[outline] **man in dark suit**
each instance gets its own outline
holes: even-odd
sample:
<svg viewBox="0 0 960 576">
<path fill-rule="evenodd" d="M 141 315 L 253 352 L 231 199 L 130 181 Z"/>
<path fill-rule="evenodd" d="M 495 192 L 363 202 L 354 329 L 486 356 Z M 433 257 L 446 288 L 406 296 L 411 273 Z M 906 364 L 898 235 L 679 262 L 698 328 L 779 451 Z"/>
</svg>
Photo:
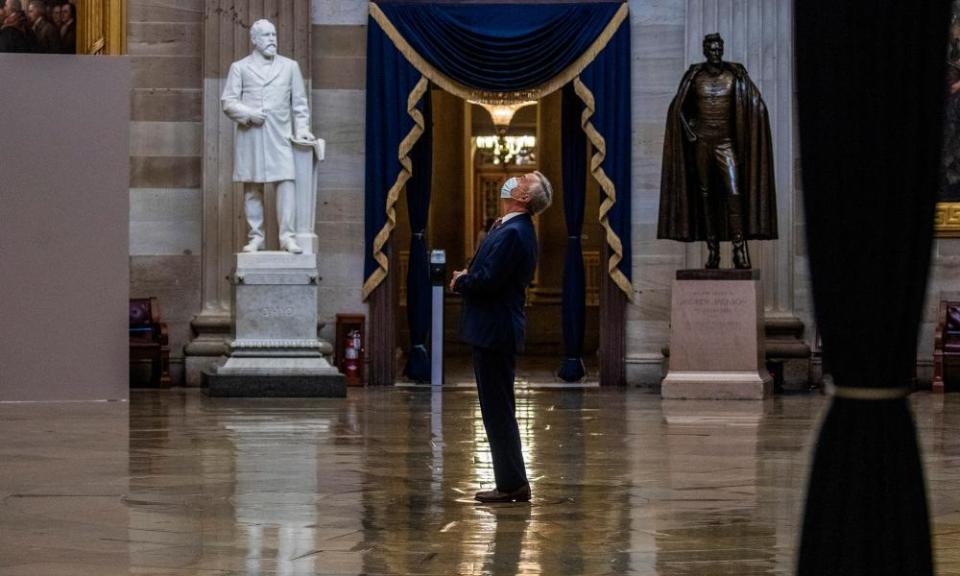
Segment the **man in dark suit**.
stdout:
<svg viewBox="0 0 960 576">
<path fill-rule="evenodd" d="M 54 54 L 61 53 L 59 29 L 49 22 L 46 17 L 46 6 L 43 0 L 31 0 L 28 5 L 27 16 L 37 52 Z"/>
<path fill-rule="evenodd" d="M 525 291 L 531 280 L 536 266 L 538 250 L 532 217 L 546 209 L 552 201 L 552 188 L 548 180 L 538 171 L 506 181 L 501 192 L 501 217 L 493 226 L 479 247 L 468 269 L 454 272 L 450 285 L 451 289 L 463 295 L 462 335 L 465 341 L 473 346 L 474 365 L 483 420 L 491 450 L 497 489 L 477 493 L 475 497 L 479 502 L 497 502 L 530 501 L 531 493 L 525 470 L 518 427 L 515 415 L 514 379 L 516 354 L 523 351 L 525 327 Z"/>
</svg>

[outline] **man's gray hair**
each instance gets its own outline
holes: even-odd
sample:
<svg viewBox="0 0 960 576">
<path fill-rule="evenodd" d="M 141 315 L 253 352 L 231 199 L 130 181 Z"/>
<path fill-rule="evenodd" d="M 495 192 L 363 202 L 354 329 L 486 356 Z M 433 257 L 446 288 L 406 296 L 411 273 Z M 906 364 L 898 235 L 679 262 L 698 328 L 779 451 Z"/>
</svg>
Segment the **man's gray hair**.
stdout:
<svg viewBox="0 0 960 576">
<path fill-rule="evenodd" d="M 7 4 L 9 4 L 10 9 L 16 11 L 21 11 L 23 10 L 21 1 L 19 0 L 8 0 Z"/>
<path fill-rule="evenodd" d="M 250 36 L 251 42 L 255 42 L 256 38 L 260 33 L 262 28 L 266 26 L 274 27 L 272 23 L 266 19 L 260 19 L 253 23 L 250 28 Z"/>
<path fill-rule="evenodd" d="M 35 8 L 44 13 L 47 7 L 46 4 L 43 0 L 31 0 L 28 5 L 28 8 Z M 19 7 L 14 9 L 20 9 Z"/>
<path fill-rule="evenodd" d="M 529 187 L 530 199 L 528 203 L 528 210 L 533 215 L 539 214 L 546 210 L 552 203 L 553 195 L 552 186 L 547 177 L 538 171 L 533 171 L 538 179 Z"/>
</svg>

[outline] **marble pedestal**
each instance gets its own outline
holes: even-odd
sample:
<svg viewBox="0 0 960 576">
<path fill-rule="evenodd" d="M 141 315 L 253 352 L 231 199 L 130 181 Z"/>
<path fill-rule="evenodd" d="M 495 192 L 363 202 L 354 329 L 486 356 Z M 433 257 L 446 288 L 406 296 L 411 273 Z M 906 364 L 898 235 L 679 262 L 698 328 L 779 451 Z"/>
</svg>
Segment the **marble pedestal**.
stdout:
<svg viewBox="0 0 960 576">
<path fill-rule="evenodd" d="M 758 270 L 698 270 L 678 270 L 672 293 L 669 371 L 662 382 L 661 394 L 664 399 L 716 399 L 761 400 L 771 395 L 772 380 L 765 367 L 762 297 Z"/>
<path fill-rule="evenodd" d="M 208 396 L 250 397 L 267 396 L 346 396 L 346 378 L 327 361 L 333 347 L 317 338 L 317 323 L 318 274 L 315 255 L 280 252 L 237 253 L 235 270 L 232 278 L 235 319 L 234 338 L 229 346 L 229 358 L 223 366 L 203 373 Z"/>
</svg>

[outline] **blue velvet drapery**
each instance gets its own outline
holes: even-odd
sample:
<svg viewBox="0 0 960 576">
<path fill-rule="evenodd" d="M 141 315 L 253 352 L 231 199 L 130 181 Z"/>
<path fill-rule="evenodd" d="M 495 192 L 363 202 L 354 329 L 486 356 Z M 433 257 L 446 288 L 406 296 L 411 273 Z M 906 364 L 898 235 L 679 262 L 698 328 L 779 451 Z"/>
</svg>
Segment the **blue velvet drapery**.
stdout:
<svg viewBox="0 0 960 576">
<path fill-rule="evenodd" d="M 378 250 L 376 239 L 388 221 L 395 218 L 392 205 L 387 206 L 388 196 L 404 169 L 398 150 L 403 141 L 415 126 L 414 118 L 408 112 L 408 99 L 422 77 L 406 60 L 375 22 L 371 20 L 367 43 L 367 70 L 365 144 L 365 272 L 364 299 L 386 274 L 387 245 Z"/>
<path fill-rule="evenodd" d="M 559 74 L 584 52 L 599 35 L 620 6 L 619 2 L 580 4 L 435 4 L 419 2 L 381 2 L 377 5 L 401 35 L 418 54 L 447 76 L 469 86 L 485 90 L 511 92 L 541 85 Z"/>
<path fill-rule="evenodd" d="M 579 381 L 584 375 L 582 356 L 586 311 L 585 299 L 586 287 L 581 237 L 583 225 L 587 167 L 586 162 L 586 137 L 581 127 L 582 102 L 576 94 L 571 84 L 563 88 L 562 101 L 561 136 L 562 144 L 563 205 L 567 234 L 567 239 L 563 275 L 562 310 L 562 323 L 564 346 L 564 359 L 558 374 L 562 380 L 570 382 Z"/>
<path fill-rule="evenodd" d="M 424 132 L 409 155 L 414 168 L 405 188 L 411 233 L 407 285 L 407 311 L 410 336 L 410 348 L 404 373 L 409 379 L 419 382 L 429 382 L 431 378 L 431 368 L 430 359 L 426 345 L 431 323 L 431 291 L 426 236 L 431 190 L 432 160 L 431 98 L 429 91 L 420 99 L 420 108 L 423 115 L 425 126 Z"/>
</svg>

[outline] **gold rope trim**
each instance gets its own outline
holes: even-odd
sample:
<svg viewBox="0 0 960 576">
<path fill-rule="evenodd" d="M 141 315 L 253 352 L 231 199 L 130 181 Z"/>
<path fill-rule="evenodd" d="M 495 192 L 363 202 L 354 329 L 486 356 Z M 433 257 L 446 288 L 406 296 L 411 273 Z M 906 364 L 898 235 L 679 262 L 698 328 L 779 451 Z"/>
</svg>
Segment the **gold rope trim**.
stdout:
<svg viewBox="0 0 960 576">
<path fill-rule="evenodd" d="M 624 293 L 629 301 L 633 302 L 634 291 L 630 282 L 618 267 L 623 258 L 623 246 L 621 240 L 609 224 L 608 214 L 616 202 L 616 190 L 615 185 L 601 167 L 606 154 L 605 140 L 595 127 L 589 120 L 593 115 L 596 109 L 595 97 L 578 76 L 574 81 L 574 88 L 576 93 L 585 105 L 581 118 L 581 124 L 583 129 L 595 150 L 591 158 L 591 173 L 603 190 L 605 196 L 600 205 L 599 212 L 599 220 L 606 232 L 606 241 L 612 252 L 608 261 L 608 273 L 611 278 Z"/>
<path fill-rule="evenodd" d="M 628 16 L 628 4 L 622 4 L 601 33 L 588 49 L 563 71 L 543 84 L 528 90 L 501 92 L 478 90 L 460 83 L 441 72 L 423 58 L 411 47 L 374 1 L 369 4 L 370 15 L 381 27 L 396 47 L 413 66 L 431 81 L 447 92 L 469 101 L 488 103 L 506 104 L 539 99 L 559 89 L 577 77 L 596 57 L 606 46 Z"/>
<path fill-rule="evenodd" d="M 396 211 L 394 207 L 406 183 L 410 179 L 413 169 L 412 162 L 408 155 L 425 130 L 425 123 L 423 114 L 415 107 L 427 91 L 430 83 L 427 78 L 422 76 L 408 96 L 407 105 L 407 112 L 414 120 L 414 125 L 399 145 L 398 152 L 401 169 L 393 185 L 388 192 L 385 209 L 387 217 L 387 221 L 373 240 L 373 257 L 377 262 L 379 266 L 364 283 L 362 297 L 365 301 L 373 291 L 387 276 L 389 269 L 389 259 L 382 251 L 396 225 Z"/>
<path fill-rule="evenodd" d="M 907 387 L 887 388 L 857 387 L 838 387 L 827 381 L 825 388 L 827 394 L 835 398 L 870 401 L 876 401 L 893 400 L 905 398 L 912 393 L 911 389 Z"/>
</svg>

